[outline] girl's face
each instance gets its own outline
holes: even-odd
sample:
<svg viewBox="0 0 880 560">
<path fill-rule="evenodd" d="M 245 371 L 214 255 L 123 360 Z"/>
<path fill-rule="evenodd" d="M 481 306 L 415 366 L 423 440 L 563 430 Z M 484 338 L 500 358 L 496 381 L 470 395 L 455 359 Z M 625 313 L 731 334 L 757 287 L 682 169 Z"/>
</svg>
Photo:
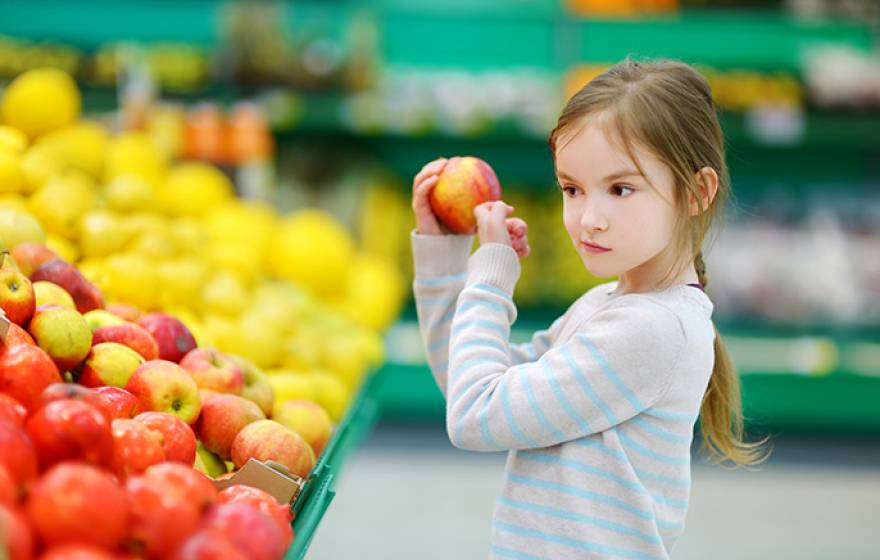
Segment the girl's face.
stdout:
<svg viewBox="0 0 880 560">
<path fill-rule="evenodd" d="M 620 283 L 636 291 L 651 290 L 671 265 L 666 249 L 670 246 L 676 215 L 673 196 L 674 181 L 672 171 L 652 154 L 635 145 L 634 152 L 651 183 L 642 175 L 625 150 L 610 139 L 599 124 L 590 122 L 558 148 L 556 154 L 556 173 L 564 201 L 564 225 L 587 270 L 601 278 L 621 276 Z M 602 246 L 606 250 L 591 248 L 587 244 Z"/>
</svg>

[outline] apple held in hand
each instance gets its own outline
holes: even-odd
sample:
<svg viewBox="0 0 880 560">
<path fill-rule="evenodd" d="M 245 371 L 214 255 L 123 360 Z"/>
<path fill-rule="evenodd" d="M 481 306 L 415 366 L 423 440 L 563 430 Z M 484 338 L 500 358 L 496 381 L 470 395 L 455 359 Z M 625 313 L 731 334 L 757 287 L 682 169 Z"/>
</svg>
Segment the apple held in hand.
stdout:
<svg viewBox="0 0 880 560">
<path fill-rule="evenodd" d="M 194 423 L 198 417 L 201 406 L 198 387 L 190 374 L 175 363 L 164 360 L 151 360 L 140 365 L 129 380 L 125 388 L 139 399 L 143 409 L 147 411 L 157 411 L 170 413 L 175 415 L 188 424 Z"/>
<path fill-rule="evenodd" d="M 473 212 L 474 207 L 481 203 L 501 199 L 501 187 L 496 175 L 490 166 L 483 160 L 475 157 L 467 156 L 449 158 L 429 196 L 429 200 L 434 214 L 455 233 L 463 234 L 472 233 L 477 224 Z"/>
</svg>

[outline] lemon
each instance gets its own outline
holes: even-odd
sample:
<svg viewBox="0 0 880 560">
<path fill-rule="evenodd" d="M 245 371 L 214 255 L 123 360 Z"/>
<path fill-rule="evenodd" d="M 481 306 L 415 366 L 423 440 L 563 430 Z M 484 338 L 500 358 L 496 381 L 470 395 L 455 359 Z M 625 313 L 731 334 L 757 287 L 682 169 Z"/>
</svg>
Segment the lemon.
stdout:
<svg viewBox="0 0 880 560">
<path fill-rule="evenodd" d="M 209 272 L 208 267 L 197 259 L 188 258 L 165 260 L 159 262 L 158 266 L 161 288 L 161 303 L 163 307 L 174 306 L 183 306 L 196 307 L 200 306 L 202 289 Z"/>
<path fill-rule="evenodd" d="M 139 211 L 153 211 L 157 206 L 155 190 L 147 180 L 140 176 L 132 174 L 122 174 L 117 176 L 106 185 L 104 193 L 108 208 L 121 213 L 127 213 Z"/>
<path fill-rule="evenodd" d="M 323 365 L 329 369 L 350 388 L 357 388 L 368 370 L 368 359 L 360 342 L 350 333 L 344 332 L 336 335 L 324 348 L 321 361 Z"/>
<path fill-rule="evenodd" d="M 322 365 L 323 347 L 323 337 L 315 331 L 305 330 L 301 330 L 295 334 L 289 337 L 286 342 L 284 348 L 284 352 L 281 363 L 284 367 L 296 370 L 304 371 L 317 368 Z"/>
<path fill-rule="evenodd" d="M 83 215 L 95 205 L 96 200 L 93 184 L 87 175 L 71 171 L 52 178 L 32 196 L 29 202 L 30 209 L 48 231 L 62 236 L 68 239 L 72 239 L 76 233 L 79 220 Z"/>
<path fill-rule="evenodd" d="M 65 238 L 50 232 L 46 234 L 46 246 L 55 252 L 61 258 L 71 263 L 74 263 L 78 261 L 80 256 L 79 250 L 77 246 Z"/>
<path fill-rule="evenodd" d="M 143 255 L 128 253 L 118 253 L 105 259 L 102 283 L 108 293 L 107 300 L 114 300 L 123 301 L 145 310 L 153 309 L 158 301 L 160 282 L 158 272 L 152 260 Z"/>
<path fill-rule="evenodd" d="M 216 208 L 207 215 L 206 222 L 209 234 L 212 239 L 219 241 L 238 241 L 242 239 L 241 232 L 248 232 L 247 242 L 256 258 L 262 260 L 266 258 L 277 225 L 278 217 L 277 211 L 272 207 L 266 204 L 254 201 L 233 200 Z"/>
<path fill-rule="evenodd" d="M 28 144 L 27 136 L 17 129 L 10 126 L 0 125 L 0 150 L 7 151 L 19 155 L 23 153 Z"/>
<path fill-rule="evenodd" d="M 128 241 L 130 231 L 120 216 L 105 210 L 91 210 L 84 215 L 79 224 L 78 232 L 79 246 L 83 257 L 101 257 L 121 251 Z"/>
<path fill-rule="evenodd" d="M 81 121 L 73 125 L 55 130 L 40 137 L 36 142 L 35 146 L 47 151 L 51 157 L 60 163 L 63 167 L 77 169 L 95 178 L 100 178 L 103 170 L 109 138 L 106 129 L 97 123 L 86 121 Z"/>
<path fill-rule="evenodd" d="M 126 132 L 114 138 L 108 146 L 105 173 L 105 177 L 109 182 L 122 175 L 131 175 L 139 177 L 154 185 L 158 184 L 164 177 L 167 171 L 168 164 L 167 159 L 162 152 L 147 134 L 140 132 Z"/>
<path fill-rule="evenodd" d="M 74 123 L 79 117 L 81 101 L 77 85 L 70 75 L 60 70 L 49 68 L 40 68 L 27 71 L 15 78 L 5 90 L 0 108 L 3 122 L 16 128 L 32 139 L 46 132 Z"/>
<path fill-rule="evenodd" d="M 31 148 L 27 149 L 21 157 L 20 162 L 24 180 L 23 191 L 27 194 L 33 193 L 48 182 L 49 179 L 61 173 L 62 167 L 58 160 L 54 159 L 47 149 L 43 147 L 32 146 Z"/>
<path fill-rule="evenodd" d="M 374 330 L 383 331 L 398 318 L 407 296 L 406 281 L 401 270 L 388 260 L 361 253 L 352 262 L 344 297 L 344 309 L 350 318 Z"/>
<path fill-rule="evenodd" d="M 283 219 L 279 225 L 267 265 L 277 276 L 300 284 L 320 296 L 337 295 L 344 289 L 349 267 L 354 253 L 354 244 L 350 234 L 338 221 L 325 212 L 315 209 L 308 209 L 293 213 Z"/>
<path fill-rule="evenodd" d="M 283 403 L 290 400 L 305 400 L 316 401 L 318 394 L 317 388 L 311 376 L 288 370 L 265 370 L 268 375 L 268 380 L 273 388 L 275 396 L 275 407 L 276 409 Z"/>
<path fill-rule="evenodd" d="M 224 241 L 214 241 L 207 250 L 207 259 L 213 266 L 235 273 L 245 285 L 250 285 L 262 275 L 262 260 L 259 254 L 250 243 L 250 238 Z"/>
<path fill-rule="evenodd" d="M 11 249 L 20 243 L 28 241 L 44 244 L 46 240 L 46 237 L 42 227 L 36 218 L 30 213 L 10 208 L 0 208 L 0 250 Z"/>
<path fill-rule="evenodd" d="M 103 259 L 93 258 L 80 260 L 76 265 L 77 268 L 83 276 L 103 292 L 107 292 L 106 277 Z"/>
<path fill-rule="evenodd" d="M 270 368 L 279 365 L 283 348 L 283 338 L 278 329 L 269 324 L 263 322 L 259 316 L 247 313 L 241 316 L 238 323 L 238 335 L 226 351 L 248 359 L 261 368 Z"/>
<path fill-rule="evenodd" d="M 11 193 L 6 194 L 0 194 L 0 208 L 9 208 L 24 212 L 28 212 L 28 207 L 27 198 L 19 194 Z"/>
<path fill-rule="evenodd" d="M 167 229 L 161 230 L 145 231 L 133 237 L 126 247 L 128 251 L 141 254 L 159 261 L 176 256 L 177 252 L 177 246 Z"/>
<path fill-rule="evenodd" d="M 204 225 L 200 220 L 190 217 L 180 217 L 171 221 L 170 226 L 170 234 L 176 245 L 179 253 L 184 254 L 198 254 L 202 253 L 209 242 L 209 237 L 206 229 Z"/>
<path fill-rule="evenodd" d="M 310 376 L 315 388 L 317 394 L 314 400 L 323 407 L 335 422 L 341 421 L 348 407 L 352 393 L 339 378 L 329 373 L 321 371 L 315 371 Z"/>
<path fill-rule="evenodd" d="M 234 196 L 234 189 L 229 179 L 219 170 L 207 164 L 190 162 L 176 165 L 169 173 L 165 181 L 161 183 L 158 191 L 160 206 L 165 213 L 174 216 L 202 216 Z"/>
<path fill-rule="evenodd" d="M 216 348 L 222 351 L 233 353 L 230 349 L 236 344 L 236 340 L 239 334 L 239 329 L 237 323 L 231 318 L 213 314 L 204 314 L 203 321 L 204 328 Z"/>
<path fill-rule="evenodd" d="M 202 303 L 205 311 L 236 317 L 248 306 L 249 296 L 246 288 L 240 279 L 233 273 L 226 271 L 220 271 L 207 281 L 202 291 Z"/>
<path fill-rule="evenodd" d="M 25 190 L 25 180 L 21 165 L 21 159 L 19 155 L 14 152 L 0 149 L 0 193 L 18 193 Z"/>
</svg>

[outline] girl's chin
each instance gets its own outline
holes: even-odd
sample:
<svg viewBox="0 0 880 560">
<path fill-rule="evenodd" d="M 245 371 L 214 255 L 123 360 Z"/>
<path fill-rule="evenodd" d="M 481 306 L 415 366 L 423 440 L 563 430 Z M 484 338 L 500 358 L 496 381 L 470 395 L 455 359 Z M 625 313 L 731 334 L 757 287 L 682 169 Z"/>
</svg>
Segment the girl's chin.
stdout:
<svg viewBox="0 0 880 560">
<path fill-rule="evenodd" d="M 583 263 L 587 271 L 594 276 L 601 279 L 607 279 L 616 278 L 620 276 L 621 271 L 611 267 L 598 265 L 600 264 L 593 262 L 592 263 L 590 258 L 582 256 Z"/>
</svg>

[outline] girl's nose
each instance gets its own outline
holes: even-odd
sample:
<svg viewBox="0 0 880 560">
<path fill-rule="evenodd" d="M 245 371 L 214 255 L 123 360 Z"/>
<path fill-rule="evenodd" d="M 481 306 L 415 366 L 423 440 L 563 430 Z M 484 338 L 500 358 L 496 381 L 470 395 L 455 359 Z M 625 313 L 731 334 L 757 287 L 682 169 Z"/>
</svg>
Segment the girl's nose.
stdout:
<svg viewBox="0 0 880 560">
<path fill-rule="evenodd" d="M 586 204 L 581 217 L 580 224 L 585 229 L 592 231 L 596 230 L 601 231 L 607 229 L 607 221 L 597 207 L 596 204 Z"/>
</svg>

